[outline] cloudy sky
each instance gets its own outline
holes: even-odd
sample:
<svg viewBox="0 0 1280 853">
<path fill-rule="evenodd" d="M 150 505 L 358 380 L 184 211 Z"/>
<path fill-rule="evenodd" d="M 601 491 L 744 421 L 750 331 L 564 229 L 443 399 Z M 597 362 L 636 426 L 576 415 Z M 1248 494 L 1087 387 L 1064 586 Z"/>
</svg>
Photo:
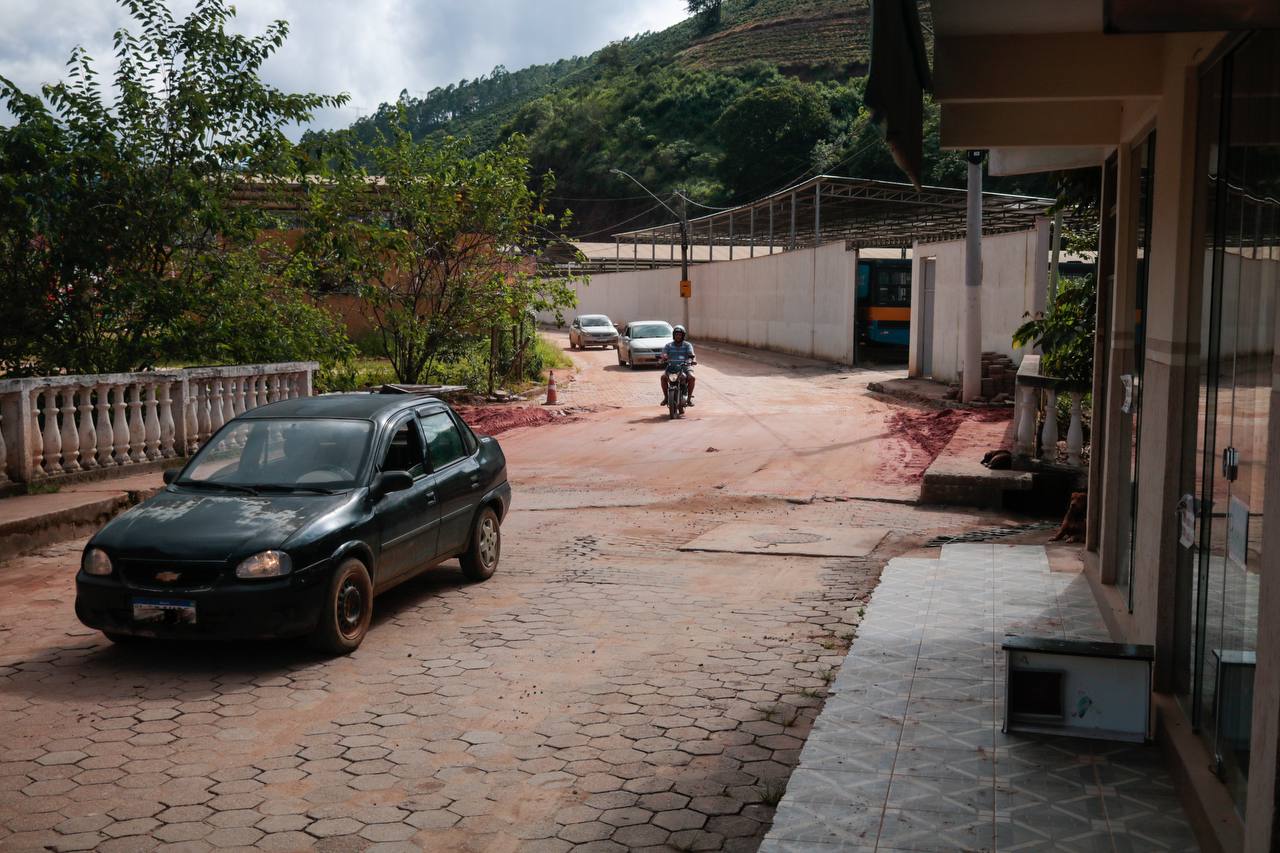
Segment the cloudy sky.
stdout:
<svg viewBox="0 0 1280 853">
<path fill-rule="evenodd" d="M 263 78 L 284 90 L 350 94 L 347 107 L 316 116 L 315 127 L 343 126 L 386 101 L 394 101 L 402 88 L 419 96 L 434 87 L 485 74 L 499 63 L 514 71 L 527 65 L 590 53 L 615 39 L 649 30 L 661 30 L 684 17 L 685 0 L 237 0 L 236 30 L 258 34 L 273 19 L 282 18 L 290 22 L 290 39 L 264 69 Z M 105 76 L 111 71 L 111 37 L 129 18 L 113 0 L 1 0 L 3 23 L 0 27 L 0 73 L 31 93 L 41 84 L 62 78 L 65 60 L 74 46 L 85 45 Z M 179 14 L 192 6 L 192 0 L 170 0 L 170 8 Z M 0 107 L 0 124 L 12 120 Z"/>
</svg>

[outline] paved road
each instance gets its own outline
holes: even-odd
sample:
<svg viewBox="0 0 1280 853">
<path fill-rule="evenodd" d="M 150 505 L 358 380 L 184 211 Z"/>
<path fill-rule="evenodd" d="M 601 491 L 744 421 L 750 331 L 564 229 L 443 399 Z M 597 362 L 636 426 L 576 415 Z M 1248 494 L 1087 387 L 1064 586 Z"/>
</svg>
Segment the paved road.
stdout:
<svg viewBox="0 0 1280 853">
<path fill-rule="evenodd" d="M 114 646 L 78 625 L 71 611 L 72 577 L 82 542 L 66 542 L 0 568 L 0 850 L 202 850 L 238 847 L 281 850 L 755 850 L 885 560 L 933 533 L 995 522 L 991 517 L 846 498 L 876 491 L 876 467 L 896 452 L 883 427 L 884 406 L 864 394 L 866 377 L 793 362 L 763 363 L 706 351 L 699 407 L 678 424 L 659 417 L 656 373 L 609 370 L 613 352 L 585 354 L 581 378 L 564 388 L 566 402 L 599 408 L 576 421 L 504 435 L 518 502 L 506 525 L 502 567 L 489 583 L 468 586 L 452 563 L 380 598 L 375 627 L 360 651 L 346 658 L 326 661 L 297 643 Z M 679 552 L 677 546 L 728 521 L 797 525 L 882 526 L 894 530 L 874 554 L 860 559 Z"/>
</svg>

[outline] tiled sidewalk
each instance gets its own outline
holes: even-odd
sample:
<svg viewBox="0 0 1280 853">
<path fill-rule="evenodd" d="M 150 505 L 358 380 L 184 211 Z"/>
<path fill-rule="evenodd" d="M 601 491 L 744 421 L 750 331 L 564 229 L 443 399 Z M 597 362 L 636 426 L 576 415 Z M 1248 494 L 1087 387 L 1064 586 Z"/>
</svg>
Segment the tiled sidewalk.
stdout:
<svg viewBox="0 0 1280 853">
<path fill-rule="evenodd" d="M 1157 748 L 1066 738 L 1002 734 L 1003 660 L 1000 644 L 1006 634 L 1108 640 L 1084 576 L 1051 570 L 1042 546 L 946 545 L 940 560 L 898 558 L 888 564 L 830 696 L 805 746 L 760 853 L 896 851 L 1131 851 L 1198 850 Z"/>
</svg>

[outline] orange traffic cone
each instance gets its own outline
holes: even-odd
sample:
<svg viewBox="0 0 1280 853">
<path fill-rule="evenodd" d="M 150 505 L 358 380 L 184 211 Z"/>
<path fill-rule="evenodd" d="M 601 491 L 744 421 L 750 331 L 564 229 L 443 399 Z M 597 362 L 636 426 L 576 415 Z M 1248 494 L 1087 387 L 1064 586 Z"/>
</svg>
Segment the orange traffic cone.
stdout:
<svg viewBox="0 0 1280 853">
<path fill-rule="evenodd" d="M 558 402 L 556 382 L 554 376 L 554 372 L 550 372 L 545 403 L 547 405 L 553 405 Z"/>
</svg>

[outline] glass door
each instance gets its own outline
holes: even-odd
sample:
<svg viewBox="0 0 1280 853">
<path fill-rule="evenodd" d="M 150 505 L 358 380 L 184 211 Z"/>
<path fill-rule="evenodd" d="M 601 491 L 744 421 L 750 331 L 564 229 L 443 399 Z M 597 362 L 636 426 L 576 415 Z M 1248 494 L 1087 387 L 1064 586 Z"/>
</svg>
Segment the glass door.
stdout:
<svg viewBox="0 0 1280 853">
<path fill-rule="evenodd" d="M 1140 441 L 1141 437 L 1142 386 L 1145 358 L 1145 317 L 1148 287 L 1148 259 L 1151 248 L 1151 216 L 1154 186 L 1155 136 L 1154 131 L 1134 148 L 1132 157 L 1137 199 L 1135 241 L 1137 255 L 1134 266 L 1133 294 L 1133 349 L 1127 372 L 1120 377 L 1124 388 L 1122 406 L 1128 447 L 1126 463 L 1127 480 L 1124 484 L 1122 495 L 1122 539 L 1117 567 L 1116 582 L 1124 591 L 1129 612 L 1134 610 L 1133 575 L 1136 553 Z"/>
<path fill-rule="evenodd" d="M 1194 587 L 1195 631 L 1194 720 L 1214 755 L 1216 768 L 1239 808 L 1243 811 L 1249 768 L 1254 653 L 1256 649 L 1261 538 L 1265 514 L 1263 501 L 1280 261 L 1276 251 L 1280 220 L 1280 72 L 1272 58 L 1280 48 L 1280 33 L 1255 36 L 1224 60 L 1221 71 L 1205 79 L 1220 86 L 1217 140 L 1211 142 L 1207 158 L 1211 207 L 1207 224 L 1213 240 L 1206 261 L 1205 300 L 1201 331 L 1203 357 L 1198 448 L 1201 455 Z"/>
</svg>

